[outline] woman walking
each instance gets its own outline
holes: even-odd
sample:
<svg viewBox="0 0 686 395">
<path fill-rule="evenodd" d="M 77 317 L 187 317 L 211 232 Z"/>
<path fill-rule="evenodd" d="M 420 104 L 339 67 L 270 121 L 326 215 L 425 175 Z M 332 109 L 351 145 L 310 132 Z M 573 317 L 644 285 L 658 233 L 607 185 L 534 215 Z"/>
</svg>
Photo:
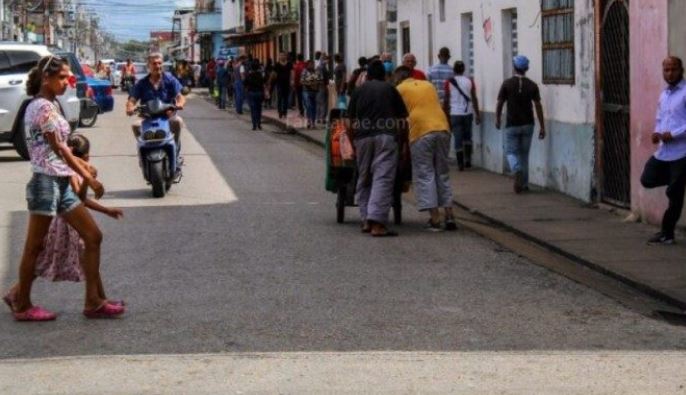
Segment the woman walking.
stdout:
<svg viewBox="0 0 686 395">
<path fill-rule="evenodd" d="M 90 186 L 98 200 L 104 193 L 104 186 L 95 179 L 83 162 L 75 157 L 67 145 L 70 128 L 55 103 L 55 99 L 66 91 L 70 74 L 69 64 L 63 59 L 52 55 L 41 59 L 29 74 L 27 82 L 27 93 L 34 98 L 27 108 L 24 121 L 30 132 L 29 143 L 33 176 L 26 187 L 28 207 L 30 214 L 26 241 L 19 269 L 19 281 L 16 293 L 7 295 L 5 299 L 9 300 L 14 318 L 19 321 L 40 321 L 55 320 L 56 314 L 33 304 L 30 297 L 32 284 L 35 277 L 37 260 L 44 248 L 44 241 L 54 217 L 60 216 L 77 231 L 84 244 L 82 267 L 86 285 L 84 315 L 89 318 L 109 318 L 121 315 L 126 310 L 123 306 L 110 303 L 99 295 L 99 271 L 102 234 L 92 217 L 70 185 L 70 179 L 75 174 L 81 177 L 85 186 Z"/>
<path fill-rule="evenodd" d="M 244 83 L 244 87 L 246 91 L 251 113 L 252 125 L 252 130 L 254 131 L 258 129 L 261 130 L 262 106 L 265 95 L 264 93 L 265 89 L 265 79 L 260 69 L 260 66 L 258 62 L 250 63 L 250 71 L 246 77 Z"/>
</svg>

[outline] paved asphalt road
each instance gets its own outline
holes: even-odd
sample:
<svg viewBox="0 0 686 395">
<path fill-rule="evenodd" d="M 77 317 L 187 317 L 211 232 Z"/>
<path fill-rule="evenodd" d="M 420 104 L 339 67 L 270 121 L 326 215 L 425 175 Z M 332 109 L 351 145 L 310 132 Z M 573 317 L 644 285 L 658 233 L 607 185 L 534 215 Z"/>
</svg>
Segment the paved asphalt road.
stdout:
<svg viewBox="0 0 686 395">
<path fill-rule="evenodd" d="M 421 230 L 425 219 L 408 204 L 405 209 L 406 224 L 398 229 L 402 236 L 395 239 L 375 239 L 359 234 L 356 211 L 348 210 L 349 224 L 335 224 L 334 196 L 323 190 L 323 160 L 318 148 L 272 130 L 251 132 L 247 123 L 196 98 L 191 100 L 183 114 L 191 133 L 184 134 L 185 178 L 163 200 L 153 200 L 139 172 L 128 118 L 123 116 L 123 96 L 117 96 L 117 111 L 101 116 L 96 128 L 83 130 L 93 143 L 93 160 L 108 191 L 103 203 L 125 206 L 125 220 L 117 221 L 97 216 L 105 235 L 102 270 L 109 296 L 126 299 L 130 307 L 125 318 L 113 321 L 88 321 L 81 316 L 82 285 L 36 282 L 34 301 L 60 313 L 57 322 L 41 324 L 16 324 L 7 312 L 0 317 L 0 359 L 10 363 L 20 357 L 25 365 L 44 357 L 246 353 L 407 352 L 638 353 L 686 350 L 686 330 L 635 313 L 595 291 L 547 271 L 470 232 L 432 234 Z M 14 160 L 13 150 L 0 150 L 0 289 L 5 289 L 15 278 L 27 222 L 23 188 L 28 176 L 28 164 Z"/>
</svg>

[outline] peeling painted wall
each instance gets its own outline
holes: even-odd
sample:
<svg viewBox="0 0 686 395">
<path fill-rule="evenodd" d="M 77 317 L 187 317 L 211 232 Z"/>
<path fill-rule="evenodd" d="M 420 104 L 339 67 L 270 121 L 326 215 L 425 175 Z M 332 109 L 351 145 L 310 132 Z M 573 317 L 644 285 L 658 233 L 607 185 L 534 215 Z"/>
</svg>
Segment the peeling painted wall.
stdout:
<svg viewBox="0 0 686 395">
<path fill-rule="evenodd" d="M 430 66 L 429 55 L 436 56 L 440 47 L 447 46 L 453 55 L 451 62 L 462 58 L 462 14 L 472 13 L 474 28 L 475 79 L 485 122 L 475 128 L 475 144 L 481 150 L 475 159 L 478 165 L 495 172 L 506 172 L 503 132 L 494 129 L 494 115 L 499 87 L 508 74 L 511 59 L 505 58 L 508 29 L 503 27 L 503 10 L 517 8 L 519 53 L 528 56 L 531 61 L 530 78 L 539 83 L 550 138 L 542 142 L 537 140 L 532 145 L 530 178 L 533 183 L 554 189 L 586 201 L 591 199 L 594 164 L 594 133 L 595 113 L 594 12 L 592 0 L 576 0 L 575 5 L 575 85 L 545 85 L 540 83 L 542 79 L 542 42 L 540 2 L 529 0 L 446 0 L 446 20 L 441 22 L 438 0 L 399 0 L 398 22 L 409 22 L 412 52 L 417 56 L 419 68 L 426 70 Z M 429 50 L 429 37 L 428 14 L 432 15 L 433 27 L 433 51 Z M 491 30 L 485 29 L 490 24 Z"/>
</svg>

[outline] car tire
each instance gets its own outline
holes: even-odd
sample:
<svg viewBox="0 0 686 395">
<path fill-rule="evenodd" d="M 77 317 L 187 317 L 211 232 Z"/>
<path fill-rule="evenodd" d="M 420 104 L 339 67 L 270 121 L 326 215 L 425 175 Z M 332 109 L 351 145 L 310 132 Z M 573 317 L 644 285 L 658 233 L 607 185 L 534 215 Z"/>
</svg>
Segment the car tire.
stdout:
<svg viewBox="0 0 686 395">
<path fill-rule="evenodd" d="M 79 124 L 81 127 L 90 128 L 94 126 L 97 120 L 98 115 L 96 112 L 92 117 L 88 118 L 82 118 L 79 120 Z"/>
</svg>

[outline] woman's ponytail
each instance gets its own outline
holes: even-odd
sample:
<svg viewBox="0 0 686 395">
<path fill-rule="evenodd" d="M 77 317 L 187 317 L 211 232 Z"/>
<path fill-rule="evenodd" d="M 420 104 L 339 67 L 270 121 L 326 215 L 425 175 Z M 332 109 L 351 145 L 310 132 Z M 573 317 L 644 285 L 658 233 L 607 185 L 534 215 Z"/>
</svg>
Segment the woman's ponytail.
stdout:
<svg viewBox="0 0 686 395">
<path fill-rule="evenodd" d="M 37 65 L 30 70 L 26 84 L 26 91 L 29 96 L 35 96 L 39 93 L 42 83 L 42 77 Z"/>
</svg>

